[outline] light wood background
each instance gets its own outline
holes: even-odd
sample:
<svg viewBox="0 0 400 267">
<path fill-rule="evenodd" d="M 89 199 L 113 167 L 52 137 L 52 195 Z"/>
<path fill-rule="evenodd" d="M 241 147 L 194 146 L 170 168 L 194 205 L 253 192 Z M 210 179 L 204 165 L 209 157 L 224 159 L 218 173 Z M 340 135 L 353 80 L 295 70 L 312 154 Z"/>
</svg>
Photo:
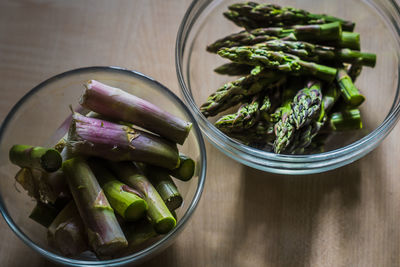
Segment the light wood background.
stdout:
<svg viewBox="0 0 400 267">
<path fill-rule="evenodd" d="M 207 142 L 208 164 L 208 175 L 202 200 L 192 220 L 182 234 L 172 246 L 142 266 L 330 266 L 400 266 L 400 173 L 399 140 L 400 128 L 396 127 L 389 137 L 374 151 L 361 160 L 346 167 L 323 174 L 303 176 L 288 176 L 268 174 L 240 165 L 224 155 Z M 39 82 L 63 71 L 79 67 L 98 65 L 114 65 L 136 70 L 153 77 L 180 95 L 174 64 L 174 49 L 177 30 L 185 11 L 189 5 L 189 1 L 133 0 L 52 1 L 48 0 L 0 0 L 0 122 L 4 119 L 7 113 L 17 100 Z M 0 218 L 0 266 L 52 266 L 52 264 L 34 252 L 15 236 L 4 221 Z"/>
</svg>

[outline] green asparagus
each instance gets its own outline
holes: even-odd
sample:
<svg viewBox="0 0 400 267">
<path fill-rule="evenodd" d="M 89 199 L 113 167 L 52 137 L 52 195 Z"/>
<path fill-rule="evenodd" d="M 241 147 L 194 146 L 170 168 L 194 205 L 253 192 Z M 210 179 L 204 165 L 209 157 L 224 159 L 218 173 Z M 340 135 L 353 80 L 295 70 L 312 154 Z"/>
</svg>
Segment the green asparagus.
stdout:
<svg viewBox="0 0 400 267">
<path fill-rule="evenodd" d="M 291 7 L 284 7 L 274 4 L 260 4 L 253 2 L 236 3 L 229 6 L 229 11 L 223 14 L 229 19 L 239 26 L 242 26 L 248 28 L 256 28 L 269 26 L 284 25 L 309 24 L 319 24 L 333 22 L 339 22 L 344 30 L 353 31 L 355 24 L 354 22 L 348 21 L 335 17 L 323 14 L 314 14 L 304 10 Z"/>
<path fill-rule="evenodd" d="M 234 62 L 257 66 L 258 65 L 268 68 L 296 75 L 312 75 L 320 79 L 330 82 L 334 80 L 337 73 L 337 69 L 311 62 L 307 62 L 302 60 L 296 56 L 277 51 L 268 51 L 247 46 L 243 46 L 239 47 L 225 48 L 219 50 L 218 53 L 221 57 L 227 58 Z"/>
</svg>

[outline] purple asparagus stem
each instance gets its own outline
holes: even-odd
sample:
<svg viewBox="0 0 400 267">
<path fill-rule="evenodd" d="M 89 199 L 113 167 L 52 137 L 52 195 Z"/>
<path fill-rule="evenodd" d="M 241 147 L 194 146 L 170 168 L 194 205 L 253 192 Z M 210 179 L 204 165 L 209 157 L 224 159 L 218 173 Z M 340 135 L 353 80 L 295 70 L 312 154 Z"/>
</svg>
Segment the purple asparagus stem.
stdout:
<svg viewBox="0 0 400 267">
<path fill-rule="evenodd" d="M 79 114 L 75 113 L 72 120 L 69 135 L 69 145 L 73 154 L 77 153 L 87 155 L 95 156 L 114 161 L 137 161 L 151 164 L 169 169 L 173 169 L 179 166 L 179 154 L 176 144 L 152 134 L 137 130 L 127 125 L 122 125 L 103 120 L 93 118 L 89 118 Z"/>
<path fill-rule="evenodd" d="M 155 105 L 147 101 L 130 94 L 120 89 L 106 85 L 94 80 L 90 80 L 85 85 L 86 89 L 80 100 L 81 105 L 89 109 L 111 118 L 132 123 L 158 134 L 170 140 L 179 144 L 183 144 L 192 126 L 190 122 L 185 121 L 161 109 Z"/>
</svg>

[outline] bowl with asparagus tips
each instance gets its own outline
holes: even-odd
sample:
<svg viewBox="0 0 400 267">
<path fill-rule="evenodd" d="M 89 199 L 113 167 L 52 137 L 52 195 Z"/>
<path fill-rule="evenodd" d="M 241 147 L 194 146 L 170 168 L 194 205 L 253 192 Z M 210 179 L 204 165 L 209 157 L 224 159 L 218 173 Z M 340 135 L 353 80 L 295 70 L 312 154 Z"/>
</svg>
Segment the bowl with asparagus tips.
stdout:
<svg viewBox="0 0 400 267">
<path fill-rule="evenodd" d="M 298 174 L 321 172 L 345 165 L 361 157 L 376 147 L 391 130 L 398 120 L 398 78 L 395 70 L 400 65 L 397 58 L 398 36 L 386 23 L 398 14 L 387 11 L 379 14 L 386 6 L 393 3 L 376 4 L 374 8 L 359 1 L 318 1 L 303 1 L 296 6 L 280 4 L 260 2 L 201 1 L 192 4 L 186 14 L 177 37 L 176 64 L 178 77 L 184 97 L 208 139 L 218 148 L 232 158 L 252 167 L 277 173 Z M 359 7 L 359 17 L 349 16 L 353 9 L 345 10 L 341 6 Z M 381 53 L 384 41 L 385 52 Z"/>
<path fill-rule="evenodd" d="M 195 121 L 183 103 L 170 91 L 152 79 L 139 73 L 118 68 L 104 67 L 90 67 L 67 72 L 51 78 L 31 90 L 12 110 L 2 125 L 0 133 L 1 160 L 0 170 L 2 174 L 0 210 L 13 231 L 28 245 L 53 261 L 76 266 L 87 265 L 115 265 L 140 262 L 171 244 L 190 218 L 200 198 L 204 183 L 206 163 L 204 145 L 200 131 Z"/>
</svg>

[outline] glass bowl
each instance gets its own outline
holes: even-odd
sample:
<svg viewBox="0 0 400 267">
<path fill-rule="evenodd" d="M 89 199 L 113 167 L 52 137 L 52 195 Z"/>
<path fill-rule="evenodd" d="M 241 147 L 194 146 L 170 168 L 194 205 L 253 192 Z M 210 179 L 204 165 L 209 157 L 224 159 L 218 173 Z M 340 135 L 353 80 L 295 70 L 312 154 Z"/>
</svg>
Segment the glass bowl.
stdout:
<svg viewBox="0 0 400 267">
<path fill-rule="evenodd" d="M 362 130 L 344 134 L 335 134 L 326 145 L 326 149 L 324 153 L 306 155 L 290 155 L 276 154 L 256 149 L 242 144 L 230 138 L 221 132 L 213 125 L 214 119 L 207 120 L 201 113 L 198 107 L 206 100 L 208 96 L 225 83 L 236 79 L 228 76 L 219 75 L 213 72 L 214 68 L 228 61 L 206 51 L 206 46 L 214 41 L 231 33 L 238 32 L 243 29 L 238 27 L 223 17 L 222 13 L 226 10 L 228 5 L 242 1 L 221 1 L 199 0 L 192 3 L 186 13 L 180 26 L 176 42 L 176 68 L 178 78 L 184 98 L 203 132 L 210 142 L 225 154 L 238 161 L 251 167 L 270 172 L 285 174 L 306 174 L 324 172 L 350 163 L 362 157 L 379 145 L 390 132 L 398 121 L 400 109 L 399 102 L 399 85 L 398 74 L 400 69 L 399 62 L 400 43 L 399 34 L 400 16 L 398 4 L 391 0 L 357 0 L 317 1 L 311 0 L 297 1 L 291 0 L 269 1 L 284 6 L 291 6 L 308 10 L 314 13 L 326 13 L 356 22 L 355 30 L 361 34 L 361 47 L 363 51 L 377 53 L 377 63 L 374 69 L 365 67 L 357 80 L 356 85 L 366 97 L 366 101 L 360 107 L 364 126 Z"/>
<path fill-rule="evenodd" d="M 204 186 L 206 171 L 206 157 L 205 148 L 200 129 L 193 117 L 181 100 L 168 89 L 156 81 L 140 73 L 114 67 L 87 67 L 66 72 L 53 77 L 41 83 L 26 94 L 12 109 L 4 121 L 0 129 L 0 192 L 0 210 L 5 220 L 18 237 L 34 250 L 51 260 L 56 262 L 74 266 L 88 265 L 93 266 L 116 266 L 128 263 L 138 263 L 150 257 L 170 245 L 181 232 L 193 214 L 201 196 Z M 178 221 L 177 225 L 172 231 L 151 243 L 146 247 L 135 253 L 125 257 L 109 260 L 100 261 L 90 257 L 80 257 L 75 259 L 62 256 L 48 246 L 46 239 L 46 228 L 34 222 L 28 217 L 35 204 L 23 189 L 17 191 L 14 177 L 18 167 L 10 163 L 8 156 L 8 151 L 13 144 L 50 145 L 65 134 L 60 132 L 54 133 L 71 113 L 69 105 L 77 106 L 79 98 L 83 91 L 83 83 L 91 79 L 95 79 L 105 83 L 125 90 L 154 103 L 173 114 L 193 123 L 193 127 L 184 145 L 179 147 L 180 151 L 192 157 L 197 163 L 195 175 L 189 182 L 175 181 L 184 199 L 184 205 L 177 210 Z"/>
</svg>

